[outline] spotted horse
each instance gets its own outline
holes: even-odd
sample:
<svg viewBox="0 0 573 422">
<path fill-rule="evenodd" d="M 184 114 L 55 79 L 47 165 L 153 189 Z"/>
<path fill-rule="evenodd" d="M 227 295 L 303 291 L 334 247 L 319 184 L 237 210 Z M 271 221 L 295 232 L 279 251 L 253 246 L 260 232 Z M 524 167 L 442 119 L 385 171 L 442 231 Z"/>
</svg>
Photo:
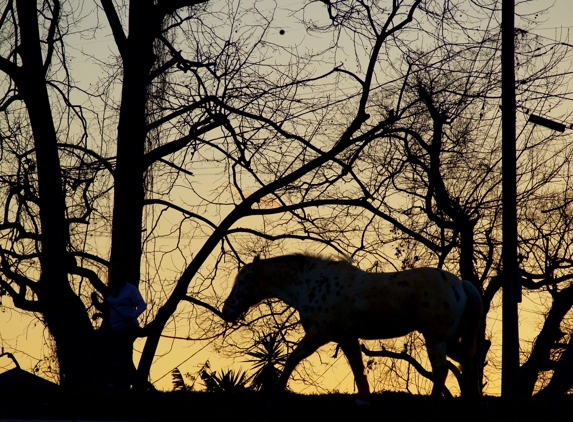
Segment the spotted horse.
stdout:
<svg viewBox="0 0 573 422">
<path fill-rule="evenodd" d="M 278 392 L 285 389 L 289 378 L 297 364 L 328 342 L 336 342 L 345 354 L 352 369 L 358 391 L 357 404 L 369 404 L 370 391 L 363 364 L 359 339 L 383 339 L 403 336 L 417 329 L 424 337 L 433 375 L 432 396 L 442 396 L 448 370 L 447 355 L 462 366 L 467 365 L 475 352 L 477 331 L 480 323 L 482 308 L 481 295 L 473 285 L 444 270 L 432 268 L 419 268 L 389 273 L 377 273 L 360 270 L 347 261 L 301 254 L 293 254 L 266 259 L 256 258 L 239 271 L 231 292 L 224 304 L 222 313 L 225 320 L 231 322 L 238 320 L 251 307 L 268 298 L 277 297 L 298 311 L 305 335 L 288 358 L 275 388 Z"/>
</svg>

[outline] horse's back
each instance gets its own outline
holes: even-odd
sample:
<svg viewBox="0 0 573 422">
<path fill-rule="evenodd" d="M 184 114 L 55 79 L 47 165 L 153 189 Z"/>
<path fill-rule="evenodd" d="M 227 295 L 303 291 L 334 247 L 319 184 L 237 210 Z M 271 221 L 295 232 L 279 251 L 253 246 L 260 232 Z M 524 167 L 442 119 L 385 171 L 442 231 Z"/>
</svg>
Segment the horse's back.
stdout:
<svg viewBox="0 0 573 422">
<path fill-rule="evenodd" d="M 411 311 L 417 313 L 426 321 L 435 321 L 443 324 L 442 318 L 451 318 L 453 314 L 462 313 L 465 305 L 465 295 L 462 282 L 458 277 L 444 270 L 433 268 L 423 267 L 396 273 L 388 277 L 397 296 L 408 296 L 404 298 L 405 304 L 409 304 Z"/>
<path fill-rule="evenodd" d="M 385 284 L 384 306 L 388 307 L 400 317 L 409 322 L 414 329 L 426 334 L 431 332 L 437 335 L 449 336 L 455 332 L 466 303 L 466 296 L 461 279 L 446 271 L 434 268 L 416 268 L 409 270 L 386 274 L 380 284 Z"/>
<path fill-rule="evenodd" d="M 339 332 L 349 332 L 356 329 L 357 337 L 368 339 L 391 338 L 404 335 L 415 330 L 425 333 L 433 332 L 439 335 L 447 336 L 454 333 L 464 308 L 466 297 L 460 279 L 451 273 L 434 268 L 420 268 L 393 273 L 372 273 L 359 270 L 351 271 L 338 272 L 332 302 L 328 304 L 332 325 Z"/>
</svg>

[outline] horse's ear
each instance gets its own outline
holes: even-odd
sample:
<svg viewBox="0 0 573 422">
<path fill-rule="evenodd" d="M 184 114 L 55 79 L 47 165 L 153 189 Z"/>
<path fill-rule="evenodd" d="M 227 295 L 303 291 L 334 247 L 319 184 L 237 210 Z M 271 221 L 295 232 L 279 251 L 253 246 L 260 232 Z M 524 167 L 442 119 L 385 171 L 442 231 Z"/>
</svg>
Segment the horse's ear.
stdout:
<svg viewBox="0 0 573 422">
<path fill-rule="evenodd" d="M 256 255 L 252 262 L 249 264 L 247 264 L 241 268 L 240 267 L 240 271 L 244 271 L 243 270 L 249 273 L 252 273 L 256 268 L 260 259 L 260 255 Z"/>
<path fill-rule="evenodd" d="M 260 260 L 260 255 L 256 255 L 249 267 L 249 270 L 247 270 L 251 273 L 254 273 L 256 270 L 258 266 L 258 264 Z"/>
</svg>

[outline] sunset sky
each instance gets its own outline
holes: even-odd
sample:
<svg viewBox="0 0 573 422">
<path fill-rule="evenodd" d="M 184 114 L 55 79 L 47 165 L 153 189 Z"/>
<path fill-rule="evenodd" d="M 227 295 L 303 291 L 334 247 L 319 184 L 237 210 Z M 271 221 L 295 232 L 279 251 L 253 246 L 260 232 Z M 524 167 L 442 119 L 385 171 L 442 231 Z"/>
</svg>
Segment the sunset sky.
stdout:
<svg viewBox="0 0 573 422">
<path fill-rule="evenodd" d="M 23 369 L 33 372 L 35 367 L 40 367 L 39 373 L 44 373 L 52 363 L 44 359 L 50 352 L 49 336 L 41 322 L 35 317 L 14 308 L 9 298 L 5 295 L 0 310 L 0 344 L 3 351 L 13 353 Z M 154 365 L 151 370 L 151 380 L 157 388 L 169 391 L 172 387 L 171 371 L 177 366 L 182 373 L 195 373 L 208 359 L 214 369 L 222 369 L 233 365 L 237 368 L 249 369 L 249 364 L 238 359 L 234 362 L 224 359 L 215 352 L 212 346 L 221 344 L 221 339 L 201 341 L 189 341 L 164 338 L 160 344 Z M 68 54 L 73 58 L 71 66 L 78 84 L 87 87 L 97 82 L 103 72 L 94 62 L 98 60 L 107 60 L 116 53 L 115 47 L 101 10 L 98 23 L 103 27 L 95 32 L 95 40 L 70 35 Z M 315 372 L 321 376 L 317 380 L 321 385 L 316 388 L 294 382 L 289 383 L 293 390 L 305 393 L 325 392 L 322 388 L 351 393 L 354 389 L 354 380 L 342 352 L 334 359 L 335 345 L 331 344 L 310 358 Z M 307 33 L 304 27 L 290 16 L 290 11 L 299 9 L 303 3 L 291 0 L 286 4 L 279 2 L 274 28 L 268 36 L 271 42 L 301 50 L 310 49 L 320 49 L 324 41 Z M 528 5 L 528 9 L 553 6 L 547 13 L 538 17 L 541 24 L 532 32 L 548 39 L 558 39 L 570 44 L 573 50 L 573 37 L 568 37 L 573 30 L 572 20 L 573 6 L 571 0 L 537 0 Z M 524 340 L 531 340 L 541 320 L 536 310 L 540 305 L 531 301 L 526 297 L 520 308 L 521 335 Z M 198 174 L 195 188 L 199 191 L 220 188 L 219 171 L 216 167 L 203 166 Z M 501 331 L 500 309 L 490 313 L 489 330 L 495 334 Z M 325 19 L 322 2 L 306 9 L 306 13 L 316 13 L 316 20 Z M 486 391 L 490 394 L 499 395 L 500 380 L 492 376 Z M 573 94 L 566 100 L 566 109 L 555 111 L 559 116 L 573 113 Z M 12 368 L 13 364 L 6 356 L 0 359 L 0 372 Z M 224 273 L 217 281 L 230 290 L 232 280 Z M 185 328 L 176 331 L 172 325 L 165 334 L 186 337 Z M 142 346 L 142 339 L 135 342 L 135 358 L 137 363 Z M 500 354 L 500 335 L 489 353 Z M 86 28 L 96 22 L 97 15 L 93 12 L 85 22 Z M 373 387 L 382 382 L 370 374 L 370 382 Z M 75 100 L 80 103 L 88 102 L 79 92 Z M 97 241 L 104 245 L 109 244 L 109 239 L 104 236 Z M 211 0 L 212 7 L 217 7 L 219 0 Z M 419 380 L 423 387 L 427 389 L 427 381 Z M 202 236 L 198 235 L 195 241 L 202 241 Z M 268 207 L 274 206 L 269 198 Z M 398 339 L 395 344 L 401 344 L 402 339 Z M 573 63 L 566 63 L 568 67 L 573 67 Z M 86 9 L 93 6 L 87 2 Z M 269 1 L 269 8 L 275 4 Z"/>
</svg>

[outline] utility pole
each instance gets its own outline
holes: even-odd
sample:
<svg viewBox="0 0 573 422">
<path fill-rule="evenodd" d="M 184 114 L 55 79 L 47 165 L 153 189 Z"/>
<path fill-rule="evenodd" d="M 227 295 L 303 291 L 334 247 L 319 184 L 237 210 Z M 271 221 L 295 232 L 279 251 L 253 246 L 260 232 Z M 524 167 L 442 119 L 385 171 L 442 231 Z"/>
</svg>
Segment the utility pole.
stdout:
<svg viewBox="0 0 573 422">
<path fill-rule="evenodd" d="M 517 217 L 516 200 L 517 196 L 516 177 L 516 110 L 514 57 L 515 53 L 514 41 L 515 7 L 514 0 L 502 0 L 502 95 L 502 201 L 503 205 L 502 220 L 502 254 L 503 258 L 502 317 L 502 382 L 501 391 L 502 397 L 514 397 L 518 395 L 519 344 L 518 325 L 518 306 L 521 284 L 518 278 L 517 247 Z"/>
</svg>

